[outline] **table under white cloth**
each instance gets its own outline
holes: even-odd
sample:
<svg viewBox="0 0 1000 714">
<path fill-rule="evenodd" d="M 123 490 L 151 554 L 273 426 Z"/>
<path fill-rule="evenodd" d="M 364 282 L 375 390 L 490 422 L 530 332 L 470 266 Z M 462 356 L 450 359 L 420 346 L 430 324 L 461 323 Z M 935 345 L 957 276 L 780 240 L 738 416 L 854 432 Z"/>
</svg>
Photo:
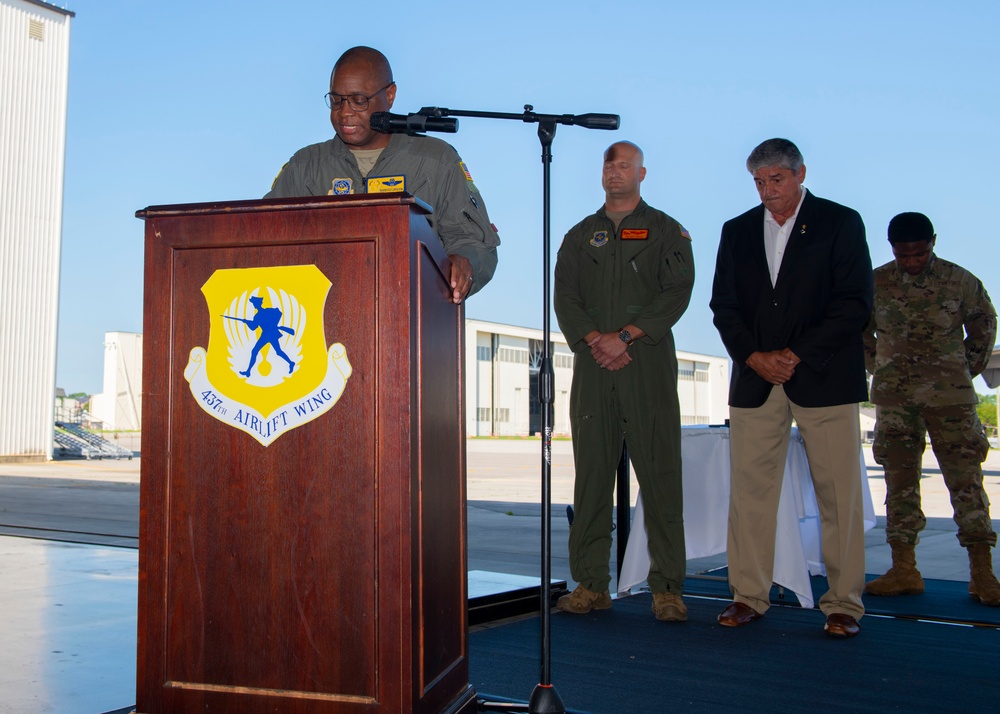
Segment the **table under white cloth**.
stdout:
<svg viewBox="0 0 1000 714">
<path fill-rule="evenodd" d="M 728 427 L 684 427 L 682 433 L 683 493 L 686 554 L 689 560 L 726 552 L 730 487 L 730 464 L 729 431 Z M 802 608 L 815 607 L 809 575 L 826 575 L 821 553 L 820 518 L 804 444 L 798 430 L 792 428 L 778 509 L 773 582 L 795 593 Z M 646 580 L 650 563 L 641 496 L 639 492 L 618 588 L 621 594 Z M 865 531 L 873 528 L 876 522 L 863 454 L 860 454 L 864 510 Z"/>
</svg>

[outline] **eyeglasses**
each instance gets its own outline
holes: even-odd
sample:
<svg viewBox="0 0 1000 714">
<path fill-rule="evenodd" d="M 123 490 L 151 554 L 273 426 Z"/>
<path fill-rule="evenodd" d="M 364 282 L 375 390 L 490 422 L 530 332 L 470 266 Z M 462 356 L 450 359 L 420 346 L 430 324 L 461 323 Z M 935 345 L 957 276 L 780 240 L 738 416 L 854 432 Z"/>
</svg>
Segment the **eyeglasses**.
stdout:
<svg viewBox="0 0 1000 714">
<path fill-rule="evenodd" d="M 340 110 L 346 100 L 351 109 L 355 111 L 362 111 L 368 108 L 370 100 L 393 85 L 394 81 L 389 83 L 371 95 L 367 96 L 361 95 L 340 95 L 330 92 L 324 95 L 325 102 L 330 109 L 335 110 Z"/>
</svg>

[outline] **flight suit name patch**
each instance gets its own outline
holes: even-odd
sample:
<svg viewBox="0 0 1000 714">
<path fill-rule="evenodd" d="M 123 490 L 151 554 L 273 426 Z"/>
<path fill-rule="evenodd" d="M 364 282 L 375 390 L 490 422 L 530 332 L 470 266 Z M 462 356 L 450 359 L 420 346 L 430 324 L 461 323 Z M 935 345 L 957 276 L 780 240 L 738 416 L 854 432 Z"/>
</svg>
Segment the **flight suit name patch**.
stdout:
<svg viewBox="0 0 1000 714">
<path fill-rule="evenodd" d="M 375 177 L 367 179 L 367 193 L 371 194 L 378 193 L 393 193 L 405 191 L 405 176 L 399 175 L 395 176 Z"/>
<path fill-rule="evenodd" d="M 648 239 L 649 229 L 624 229 L 621 233 L 621 240 L 644 240 Z"/>
</svg>

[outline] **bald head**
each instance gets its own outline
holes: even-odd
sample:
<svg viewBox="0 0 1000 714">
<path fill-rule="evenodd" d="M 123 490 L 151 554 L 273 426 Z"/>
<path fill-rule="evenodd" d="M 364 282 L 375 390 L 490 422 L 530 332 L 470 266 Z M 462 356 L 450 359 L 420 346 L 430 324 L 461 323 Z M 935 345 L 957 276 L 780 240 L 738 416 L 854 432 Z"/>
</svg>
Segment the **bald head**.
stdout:
<svg viewBox="0 0 1000 714">
<path fill-rule="evenodd" d="M 624 158 L 629 158 L 635 162 L 640 169 L 643 165 L 644 156 L 640 147 L 633 143 L 628 141 L 621 141 L 613 144 L 605 151 L 604 158 L 605 162 L 617 160 L 619 157 Z"/>
<path fill-rule="evenodd" d="M 338 102 L 331 101 L 331 123 L 338 137 L 351 148 L 357 150 L 371 150 L 383 148 L 389 144 L 391 135 L 377 132 L 370 127 L 371 117 L 374 113 L 390 111 L 395 98 L 396 89 L 388 61 L 382 53 L 370 47 L 355 47 L 344 52 L 335 65 L 330 79 L 330 95 L 337 97 Z M 348 97 L 351 101 L 342 101 Z"/>
<path fill-rule="evenodd" d="M 381 52 L 373 48 L 364 46 L 357 46 L 345 51 L 334 65 L 331 75 L 331 86 L 338 69 L 349 67 L 356 69 L 360 69 L 373 79 L 380 87 L 393 82 L 391 68 L 387 59 Z"/>
<path fill-rule="evenodd" d="M 602 184 L 606 193 L 606 209 L 615 211 L 632 209 L 640 202 L 640 183 L 644 179 L 646 171 L 643 165 L 643 154 L 641 149 L 632 142 L 622 141 L 611 145 L 605 152 L 602 179 Z"/>
</svg>

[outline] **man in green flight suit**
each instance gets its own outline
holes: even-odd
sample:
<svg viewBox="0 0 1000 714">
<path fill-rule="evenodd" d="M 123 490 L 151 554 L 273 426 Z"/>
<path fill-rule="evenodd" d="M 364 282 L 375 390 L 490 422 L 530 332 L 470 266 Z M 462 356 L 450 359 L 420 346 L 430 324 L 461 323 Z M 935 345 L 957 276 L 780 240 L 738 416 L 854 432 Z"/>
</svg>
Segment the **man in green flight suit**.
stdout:
<svg viewBox="0 0 1000 714">
<path fill-rule="evenodd" d="M 874 308 L 864 335 L 867 370 L 873 374 L 871 400 L 876 406 L 876 426 L 873 456 L 884 467 L 886 483 L 886 538 L 891 548 L 893 565 L 887 573 L 865 585 L 865 593 L 873 595 L 920 594 L 925 583 L 916 567 L 915 546 L 926 522 L 920 503 L 921 462 L 928 433 L 952 501 L 959 542 L 968 550 L 970 562 L 969 596 L 985 605 L 1000 606 L 1000 584 L 993 574 L 991 550 L 998 539 L 992 527 L 981 464 L 990 448 L 974 406 L 979 402 L 971 381 L 988 366 L 997 330 L 996 312 L 980 280 L 963 268 L 933 254 L 936 237 L 931 221 L 921 213 L 900 213 L 889 222 L 888 234 L 895 260 L 874 270 Z"/>
<path fill-rule="evenodd" d="M 642 492 L 651 563 L 647 581 L 653 594 L 653 612 L 659 621 L 685 621 L 688 615 L 682 596 L 686 565 L 683 523 L 680 412 L 677 391 L 677 362 L 671 329 L 687 308 L 694 283 L 694 266 L 690 235 L 675 219 L 647 205 L 640 197 L 640 184 L 646 174 L 641 149 L 630 142 L 616 142 L 605 152 L 602 182 L 606 195 L 606 205 L 568 231 L 559 251 L 555 271 L 554 307 L 560 328 L 575 354 L 570 410 L 575 465 L 574 516 L 569 539 L 571 575 L 579 585 L 556 603 L 560 610 L 579 614 L 611 607 L 609 562 L 612 537 L 612 499 L 617 465 L 625 442 Z"/>
<path fill-rule="evenodd" d="M 379 133 L 370 127 L 371 114 L 389 111 L 397 94 L 391 68 L 385 56 L 376 49 L 361 46 L 349 49 L 337 60 L 332 73 L 327 101 L 336 138 L 300 149 L 283 167 L 265 198 L 405 191 L 426 202 L 434 210 L 427 218 L 450 259 L 450 279 L 453 302 L 458 303 L 487 284 L 496 270 L 499 237 L 487 214 L 485 204 L 464 162 L 449 144 L 433 137 Z"/>
</svg>

